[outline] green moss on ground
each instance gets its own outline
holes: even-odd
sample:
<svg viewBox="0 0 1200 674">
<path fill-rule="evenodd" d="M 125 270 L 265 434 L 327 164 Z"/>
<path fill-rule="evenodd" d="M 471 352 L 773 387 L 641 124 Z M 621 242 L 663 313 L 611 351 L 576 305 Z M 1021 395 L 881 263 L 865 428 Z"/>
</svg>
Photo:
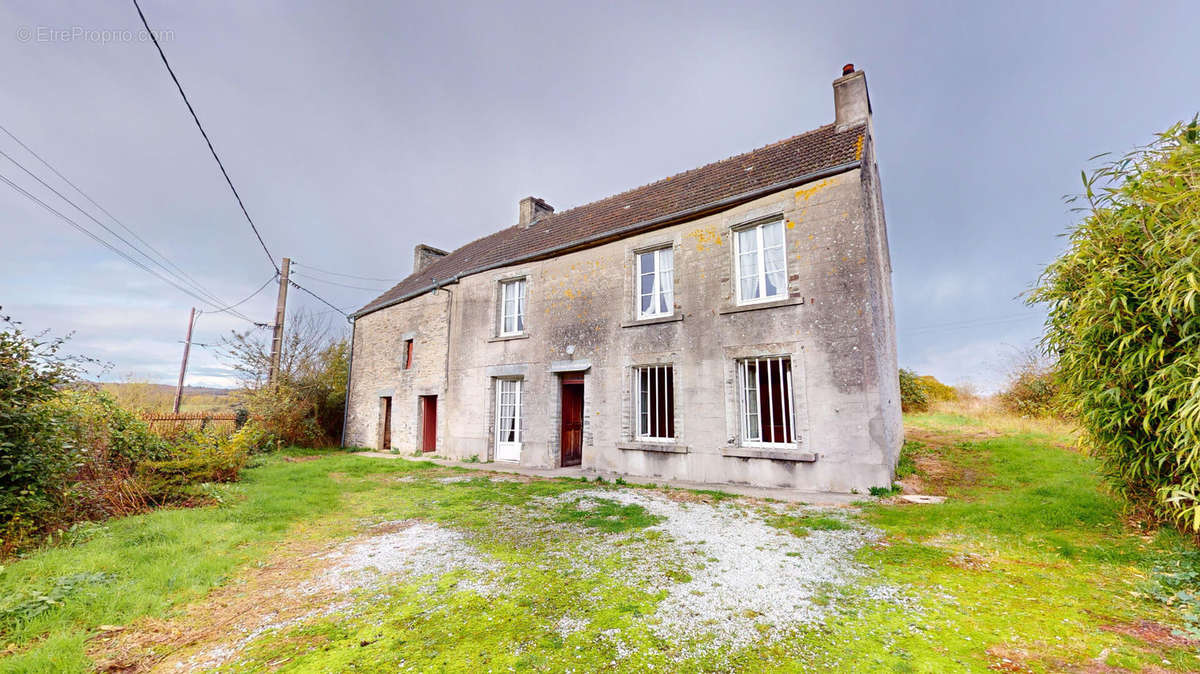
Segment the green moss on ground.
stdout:
<svg viewBox="0 0 1200 674">
<path fill-rule="evenodd" d="M 688 583 L 694 570 L 672 557 L 675 543 L 651 527 L 660 520 L 640 507 L 592 496 L 582 502 L 553 497 L 596 484 L 568 480 L 496 481 L 483 474 L 410 461 L 371 459 L 337 452 L 280 454 L 245 472 L 244 482 L 221 488 L 219 507 L 167 510 L 80 528 L 58 543 L 0 569 L 0 659 L 0 671 L 87 671 L 89 642 L 101 625 L 137 625 L 141 617 L 169 619 L 181 608 L 263 563 L 287 540 L 337 541 L 362 532 L 369 523 L 417 518 L 466 533 L 471 544 L 501 565 L 495 596 L 483 596 L 461 571 L 433 578 L 405 578 L 361 596 L 352 609 L 265 633 L 248 645 L 236 670 L 257 671 L 565 671 L 795 671 L 800 670 L 923 671 L 1018 669 L 1046 671 L 1100 667 L 1200 671 L 1196 648 L 1178 639 L 1148 637 L 1129 625 L 1159 624 L 1161 635 L 1180 625 L 1179 616 L 1147 595 L 1155 565 L 1178 556 L 1189 545 L 1168 531 L 1149 535 L 1126 528 L 1120 502 L 1103 490 L 1091 459 L 1065 448 L 1063 438 L 1052 434 L 1003 432 L 969 417 L 929 413 L 908 420 L 927 437 L 907 448 L 913 475 L 950 496 L 942 506 L 869 504 L 855 516 L 804 510 L 768 511 L 750 501 L 714 496 L 797 535 L 865 523 L 883 530 L 883 540 L 861 551 L 857 561 L 870 569 L 861 585 L 847 589 L 826 588 L 813 595 L 814 604 L 844 607 L 824 624 L 802 628 L 736 652 L 693 653 L 694 644 L 665 642 L 652 628 L 661 593 L 632 579 L 634 566 L 656 565 L 671 582 Z M 28 618 L 12 617 L 39 595 L 54 599 L 49 607 Z M 881 588 L 900 588 L 902 601 L 880 599 Z"/>
</svg>

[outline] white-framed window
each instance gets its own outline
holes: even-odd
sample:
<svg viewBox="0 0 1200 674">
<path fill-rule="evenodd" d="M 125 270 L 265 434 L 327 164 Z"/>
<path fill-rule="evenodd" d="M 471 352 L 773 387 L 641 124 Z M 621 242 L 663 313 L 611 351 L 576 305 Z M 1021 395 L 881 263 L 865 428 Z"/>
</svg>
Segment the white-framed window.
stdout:
<svg viewBox="0 0 1200 674">
<path fill-rule="evenodd" d="M 496 379 L 496 461 L 519 461 L 521 450 L 522 381 L 515 379 Z"/>
<path fill-rule="evenodd" d="M 637 315 L 639 319 L 672 315 L 674 309 L 673 286 L 673 249 L 669 247 L 637 253 L 636 260 Z"/>
<path fill-rule="evenodd" d="M 524 278 L 500 282 L 500 335 L 505 336 L 522 334 L 524 330 L 524 320 L 527 282 Z"/>
<path fill-rule="evenodd" d="M 795 419 L 793 404 L 791 362 L 787 355 L 745 359 L 738 362 L 738 380 L 740 392 L 742 444 L 772 446 L 794 446 L 796 442 Z"/>
<path fill-rule="evenodd" d="M 673 369 L 672 365 L 635 366 L 634 373 L 635 436 L 638 440 L 667 441 L 675 439 L 674 416 Z"/>
<path fill-rule="evenodd" d="M 745 304 L 787 298 L 786 255 L 783 220 L 773 220 L 734 231 L 736 260 L 737 304 Z"/>
</svg>

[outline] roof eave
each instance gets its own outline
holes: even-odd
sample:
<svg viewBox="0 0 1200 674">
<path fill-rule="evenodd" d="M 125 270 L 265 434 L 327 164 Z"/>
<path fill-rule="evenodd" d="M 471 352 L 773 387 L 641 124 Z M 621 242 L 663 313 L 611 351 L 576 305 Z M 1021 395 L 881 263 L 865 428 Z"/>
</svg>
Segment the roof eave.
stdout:
<svg viewBox="0 0 1200 674">
<path fill-rule="evenodd" d="M 581 239 L 511 259 L 485 265 L 458 273 L 449 279 L 435 282 L 375 306 L 368 306 L 350 315 L 353 320 L 409 300 L 443 286 L 458 282 L 461 278 L 503 267 L 536 260 L 580 249 L 593 247 L 607 241 L 703 217 L 712 213 L 745 203 L 769 194 L 850 171 L 861 167 L 861 159 L 811 172 L 761 188 L 711 202 L 695 207 Z"/>
</svg>

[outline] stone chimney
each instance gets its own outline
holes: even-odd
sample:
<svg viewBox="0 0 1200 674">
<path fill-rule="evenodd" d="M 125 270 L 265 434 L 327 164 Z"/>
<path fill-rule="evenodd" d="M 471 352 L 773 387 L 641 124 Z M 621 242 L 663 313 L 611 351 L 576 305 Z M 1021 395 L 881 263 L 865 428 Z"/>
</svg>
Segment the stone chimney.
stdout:
<svg viewBox="0 0 1200 674">
<path fill-rule="evenodd" d="M 540 198 L 532 197 L 522 198 L 519 204 L 519 220 L 518 225 L 523 229 L 527 228 L 545 216 L 554 213 L 554 208 Z"/>
<path fill-rule="evenodd" d="M 447 255 L 447 252 L 424 244 L 418 244 L 414 249 L 413 273 L 417 273 L 439 259 Z"/>
<path fill-rule="evenodd" d="M 853 64 L 846 64 L 843 68 L 843 76 L 833 81 L 835 104 L 835 117 L 836 127 L 839 131 L 852 126 L 870 121 L 871 115 L 871 108 L 865 75 L 865 71 L 856 71 Z"/>
</svg>

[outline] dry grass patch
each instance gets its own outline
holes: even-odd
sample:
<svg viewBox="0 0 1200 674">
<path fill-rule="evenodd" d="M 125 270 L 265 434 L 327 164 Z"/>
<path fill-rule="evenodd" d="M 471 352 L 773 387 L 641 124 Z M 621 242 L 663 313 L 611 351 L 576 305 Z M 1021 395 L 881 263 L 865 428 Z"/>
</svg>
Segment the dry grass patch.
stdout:
<svg viewBox="0 0 1200 674">
<path fill-rule="evenodd" d="M 1195 648 L 1200 647 L 1200 642 L 1178 634 L 1172 629 L 1160 623 L 1149 620 L 1139 620 L 1131 622 L 1118 623 L 1102 626 L 1100 629 L 1130 637 L 1144 643 L 1157 647 L 1170 649 L 1181 648 Z"/>
<path fill-rule="evenodd" d="M 989 430 L 971 431 L 956 433 L 912 428 L 906 430 L 906 439 L 910 444 L 909 454 L 916 466 L 916 472 L 900 480 L 906 492 L 945 496 L 954 489 L 967 489 L 977 485 L 987 474 L 985 459 L 976 451 L 971 450 L 968 443 L 999 437 L 998 433 Z"/>
<path fill-rule="evenodd" d="M 146 672 L 155 670 L 190 671 L 218 666 L 227 654 L 223 651 L 207 652 L 208 647 L 226 642 L 235 635 L 249 634 L 272 623 L 285 623 L 298 620 L 329 605 L 334 595 L 333 591 L 297 592 L 296 587 L 316 574 L 330 545 L 312 540 L 291 540 L 274 553 L 270 560 L 250 567 L 233 580 L 214 589 L 205 598 L 190 605 L 170 619 L 145 618 L 135 622 L 119 632 L 103 632 L 92 640 L 88 652 L 100 672 Z"/>
</svg>

